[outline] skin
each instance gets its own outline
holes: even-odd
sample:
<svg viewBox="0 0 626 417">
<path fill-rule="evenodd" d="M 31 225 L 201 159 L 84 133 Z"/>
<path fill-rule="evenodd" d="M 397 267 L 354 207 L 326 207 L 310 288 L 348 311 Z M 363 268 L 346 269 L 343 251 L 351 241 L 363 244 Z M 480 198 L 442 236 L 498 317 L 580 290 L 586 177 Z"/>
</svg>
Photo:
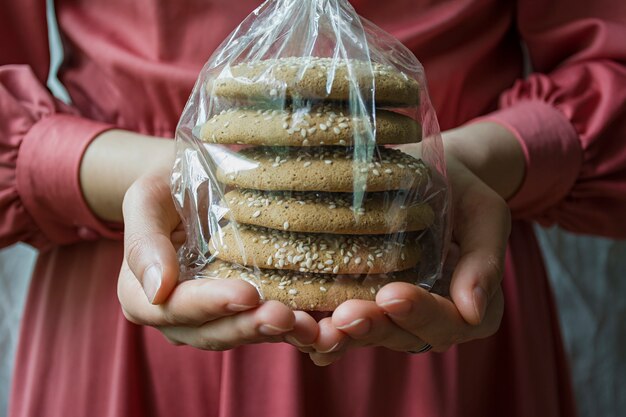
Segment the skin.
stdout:
<svg viewBox="0 0 626 417">
<path fill-rule="evenodd" d="M 503 311 L 503 298 L 501 284 L 505 250 L 510 228 L 510 215 L 504 199 L 514 194 L 524 177 L 524 156 L 520 145 L 511 132 L 494 123 L 477 123 L 442 133 L 453 200 L 453 239 L 458 245 L 459 259 L 453 273 L 449 299 L 431 294 L 413 285 L 393 283 L 381 288 L 375 302 L 350 300 L 338 307 L 332 316 L 317 322 L 307 313 L 290 309 L 278 302 L 260 302 L 257 292 L 250 284 L 242 281 L 196 280 L 179 283 L 176 250 L 184 240 L 184 234 L 170 195 L 169 173 L 174 157 L 174 143 L 170 140 L 153 138 L 119 130 L 112 130 L 99 135 L 87 149 L 81 165 L 80 180 L 86 200 L 96 215 L 107 221 L 125 221 L 124 260 L 118 280 L 118 296 L 125 315 L 132 323 L 154 326 L 173 344 L 185 344 L 208 350 L 223 350 L 250 343 L 287 342 L 308 353 L 317 365 L 327 365 L 341 358 L 348 350 L 362 346 L 382 346 L 399 351 L 417 351 L 426 343 L 433 345 L 435 351 L 444 351 L 455 344 L 492 335 L 498 329 Z M 406 152 L 417 152 L 418 148 L 407 146 Z"/>
</svg>

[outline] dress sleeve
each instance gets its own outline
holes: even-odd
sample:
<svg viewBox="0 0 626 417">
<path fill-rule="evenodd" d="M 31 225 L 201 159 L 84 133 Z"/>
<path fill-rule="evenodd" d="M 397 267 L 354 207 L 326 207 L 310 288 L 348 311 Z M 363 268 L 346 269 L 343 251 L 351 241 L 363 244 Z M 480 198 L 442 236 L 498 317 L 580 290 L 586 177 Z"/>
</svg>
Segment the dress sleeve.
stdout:
<svg viewBox="0 0 626 417">
<path fill-rule="evenodd" d="M 626 2 L 611 0 L 586 1 L 582 0 L 519 0 L 517 13 L 518 29 L 527 47 L 534 72 L 500 96 L 500 110 L 480 119 L 502 124 L 514 133 L 522 146 L 526 159 L 526 176 L 519 190 L 509 201 L 514 217 L 534 220 L 543 225 L 557 224 L 574 232 L 595 234 L 618 238 L 626 237 L 626 112 Z"/>
<path fill-rule="evenodd" d="M 55 99 L 45 87 L 49 63 L 45 2 L 37 0 L 23 0 L 6 4 L 0 17 L 0 248 L 22 240 L 40 249 L 103 237 L 117 238 L 119 233 L 96 218 L 89 208 L 82 194 L 79 181 L 79 168 L 83 153 L 93 138 L 111 126 L 82 118 L 76 110 Z"/>
</svg>

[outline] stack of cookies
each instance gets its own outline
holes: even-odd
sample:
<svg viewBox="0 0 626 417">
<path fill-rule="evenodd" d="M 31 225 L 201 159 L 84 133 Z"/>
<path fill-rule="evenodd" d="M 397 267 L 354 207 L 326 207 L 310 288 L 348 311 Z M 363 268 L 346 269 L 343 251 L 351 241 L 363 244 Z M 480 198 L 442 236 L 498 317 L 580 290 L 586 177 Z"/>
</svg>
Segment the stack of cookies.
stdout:
<svg viewBox="0 0 626 417">
<path fill-rule="evenodd" d="M 296 309 L 331 311 L 347 298 L 373 299 L 382 285 L 392 281 L 414 282 L 421 252 L 416 236 L 433 222 L 434 214 L 430 206 L 420 201 L 415 191 L 429 181 L 429 171 L 422 161 L 398 150 L 382 146 L 418 142 L 422 136 L 420 126 L 411 117 L 377 108 L 375 113 L 376 143 L 372 158 L 364 162 L 354 159 L 355 137 L 366 135 L 370 121 L 351 114 L 348 105 L 351 89 L 348 66 L 354 71 L 364 63 L 315 58 L 285 58 L 238 65 L 230 68 L 230 76 L 218 79 L 209 86 L 209 94 L 221 103 L 232 103 L 230 107 L 213 116 L 197 130 L 197 135 L 212 148 L 220 149 L 216 178 L 226 187 L 222 202 L 229 222 L 209 241 L 209 249 L 216 260 L 205 268 L 205 276 L 226 279 L 245 279 L 257 287 L 265 299 L 279 300 Z M 372 63 L 374 69 L 376 106 L 405 107 L 418 105 L 419 87 L 416 81 L 390 67 Z M 218 145 L 245 145 L 236 153 Z M 355 184 L 359 184 L 359 195 L 354 199 Z"/>
</svg>

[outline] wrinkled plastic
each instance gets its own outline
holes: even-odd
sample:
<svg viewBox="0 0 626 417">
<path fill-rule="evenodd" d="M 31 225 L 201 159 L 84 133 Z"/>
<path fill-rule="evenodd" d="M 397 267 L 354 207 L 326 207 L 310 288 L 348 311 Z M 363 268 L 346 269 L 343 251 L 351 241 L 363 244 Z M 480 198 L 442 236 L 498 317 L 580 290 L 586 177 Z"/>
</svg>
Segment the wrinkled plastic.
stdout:
<svg viewBox="0 0 626 417">
<path fill-rule="evenodd" d="M 263 193 L 259 203 L 256 190 L 244 206 L 260 204 L 258 212 L 262 212 L 268 196 L 284 205 L 283 198 L 304 205 L 309 201 L 318 202 L 341 195 L 342 208 L 348 207 L 358 224 L 372 195 L 385 200 L 384 211 L 390 230 L 375 230 L 376 239 L 401 248 L 413 239 L 419 242 L 420 262 L 402 273 L 406 279 L 430 289 L 441 275 L 448 238 L 448 198 L 443 151 L 438 123 L 428 95 L 424 70 L 414 55 L 397 40 L 357 14 L 347 0 L 268 0 L 245 19 L 212 55 L 200 74 L 177 128 L 177 157 L 172 176 L 172 192 L 185 226 L 187 240 L 179 252 L 183 279 L 206 277 L 206 270 L 216 258 L 228 251 L 235 271 L 262 291 L 259 281 L 264 273 L 291 268 L 294 274 L 322 273 L 333 279 L 345 263 L 306 262 L 311 243 L 309 236 L 330 230 L 292 231 L 287 222 L 273 226 L 277 239 L 264 239 L 266 245 L 280 246 L 280 237 L 296 232 L 309 243 L 290 255 L 277 249 L 276 255 L 286 257 L 281 264 L 277 258 L 259 260 L 249 249 L 250 242 L 240 238 L 240 227 L 233 230 L 235 247 L 224 247 L 227 227 L 241 226 L 245 221 L 234 219 L 234 209 L 241 210 L 241 201 L 223 197 L 237 185 L 228 179 L 247 177 L 246 187 L 280 192 L 280 197 Z M 352 169 L 341 178 L 349 186 L 340 194 L 328 193 L 312 184 L 321 171 L 298 184 L 298 190 L 274 184 L 272 172 L 304 174 L 319 157 L 323 158 L 342 158 L 350 161 Z M 385 114 L 383 108 L 410 117 L 422 127 L 420 144 L 377 145 L 377 117 Z M 403 179 L 399 190 L 370 192 L 370 182 L 405 168 L 404 160 L 393 159 L 395 166 L 382 170 L 386 153 L 382 148 L 396 148 L 421 160 L 415 163 L 409 161 L 413 177 Z M 266 156 L 247 154 L 248 139 L 267 128 L 276 118 L 281 118 L 285 131 L 278 147 L 268 139 L 269 155 L 276 155 L 276 162 L 265 170 L 258 168 Z M 359 270 L 358 277 L 374 275 L 378 283 L 371 293 L 379 289 L 389 271 L 370 272 L 366 266 L 371 262 L 365 258 L 357 265 L 350 248 L 355 246 L 348 235 L 348 244 L 338 248 L 347 264 Z M 433 212 L 426 229 L 406 232 L 402 227 L 407 210 L 427 204 Z M 307 146 L 308 138 L 330 131 L 341 132 L 350 124 L 351 137 L 334 147 L 326 143 L 315 149 Z M 326 105 L 343 110 L 328 118 L 328 123 L 307 124 L 308 118 L 327 113 L 319 108 Z M 407 86 L 390 95 L 375 85 L 386 77 Z M 219 136 L 228 128 L 240 130 L 237 142 L 222 144 Z M 214 128 L 220 118 L 231 117 L 233 109 L 246 108 L 247 115 Z M 373 251 L 373 264 L 383 258 L 402 264 L 393 248 L 380 255 Z M 329 239 L 350 234 L 348 228 L 331 230 Z M 262 216 L 255 211 L 247 217 L 250 221 Z M 420 131 L 410 131 L 417 143 L 420 139 Z M 303 164 L 301 168 L 293 169 L 293 159 Z M 338 274 L 350 280 L 350 272 Z"/>
</svg>

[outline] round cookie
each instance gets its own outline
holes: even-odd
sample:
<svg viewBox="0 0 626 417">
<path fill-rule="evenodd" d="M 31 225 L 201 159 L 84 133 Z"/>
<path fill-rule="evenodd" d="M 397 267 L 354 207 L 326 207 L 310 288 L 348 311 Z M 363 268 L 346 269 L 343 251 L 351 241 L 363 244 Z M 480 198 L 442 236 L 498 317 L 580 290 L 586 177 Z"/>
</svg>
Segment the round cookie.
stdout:
<svg viewBox="0 0 626 417">
<path fill-rule="evenodd" d="M 415 237 L 400 235 L 379 236 L 375 235 L 357 235 L 307 234 L 270 229 L 247 225 L 235 226 L 231 223 L 221 229 L 221 236 L 213 235 L 209 243 L 209 251 L 219 259 L 237 264 L 273 269 L 285 269 L 303 272 L 311 272 L 333 274 L 346 274 L 387 273 L 413 268 L 420 261 L 420 249 Z M 284 228 L 289 229 L 290 225 L 285 221 Z"/>
<path fill-rule="evenodd" d="M 373 301 L 381 287 L 390 282 L 403 282 L 414 283 L 418 275 L 412 270 L 404 271 L 390 274 L 350 275 L 330 275 L 310 273 L 300 273 L 292 271 L 282 271 L 259 269 L 255 271 L 238 265 L 216 260 L 210 264 L 200 273 L 201 277 L 213 279 L 240 279 L 249 282 L 256 287 L 264 300 L 277 300 L 296 310 L 319 311 L 332 311 L 344 301 L 352 299 L 359 299 Z"/>
<path fill-rule="evenodd" d="M 211 143 L 282 146 L 310 146 L 329 145 L 352 146 L 356 134 L 365 132 L 369 124 L 362 120 L 344 116 L 345 108 L 327 105 L 318 105 L 313 107 L 294 110 L 290 106 L 284 110 L 260 109 L 249 107 L 232 108 L 221 112 L 200 127 L 199 139 Z M 403 144 L 421 141 L 421 126 L 410 117 L 389 111 L 376 110 L 376 144 Z"/>
<path fill-rule="evenodd" d="M 353 160 L 353 149 L 338 147 L 290 148 L 264 147 L 252 147 L 224 156 L 221 149 L 217 178 L 222 183 L 242 188 L 276 191 L 308 191 L 353 192 L 355 185 L 353 181 L 355 171 L 364 180 L 360 186 L 364 191 L 382 191 L 410 189 L 424 185 L 428 180 L 428 169 L 422 161 L 398 150 L 380 147 L 375 150 L 372 162 L 357 166 Z"/>
<path fill-rule="evenodd" d="M 356 60 L 349 60 L 313 57 L 289 57 L 237 64 L 229 68 L 217 77 L 207 83 L 208 94 L 236 100 L 255 101 L 294 99 L 321 99 L 347 102 L 351 99 L 350 92 L 353 87 L 350 77 L 362 74 L 364 78 L 373 73 L 376 91 L 374 100 L 377 106 L 414 106 L 419 104 L 420 89 L 417 81 L 392 67 L 387 65 Z M 327 79 L 331 76 L 332 80 Z"/>
<path fill-rule="evenodd" d="M 382 234 L 406 231 L 420 231 L 431 225 L 434 219 L 433 209 L 427 204 L 411 202 L 406 193 L 389 192 L 368 194 L 362 208 L 354 211 L 352 207 L 352 194 L 344 193 L 288 192 L 271 192 L 235 189 L 227 193 L 224 197 L 229 209 L 227 217 L 241 223 L 282 230 L 284 222 L 288 222 L 290 231 L 341 234 Z"/>
</svg>

